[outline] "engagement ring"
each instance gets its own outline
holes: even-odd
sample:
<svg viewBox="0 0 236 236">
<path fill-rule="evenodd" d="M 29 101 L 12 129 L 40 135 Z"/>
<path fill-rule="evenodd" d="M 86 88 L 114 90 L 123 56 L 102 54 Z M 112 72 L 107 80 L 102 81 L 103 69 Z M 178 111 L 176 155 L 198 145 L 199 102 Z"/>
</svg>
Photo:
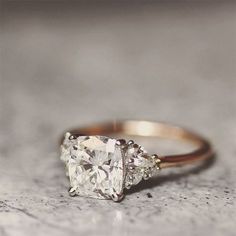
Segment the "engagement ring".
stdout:
<svg viewBox="0 0 236 236">
<path fill-rule="evenodd" d="M 163 123 L 144 121 L 120 121 L 116 122 L 109 122 L 71 130 L 66 133 L 62 141 L 61 148 L 61 159 L 65 164 L 66 170 L 66 174 L 69 178 L 70 183 L 69 194 L 72 196 L 78 195 L 100 199 L 111 199 L 115 201 L 120 201 L 124 196 L 124 189 L 128 189 L 143 180 L 146 180 L 157 174 L 159 170 L 163 168 L 180 166 L 210 158 L 213 154 L 211 146 L 207 140 L 200 136 L 183 128 Z M 181 140 L 195 145 L 195 149 L 191 152 L 179 155 L 158 156 L 158 154 L 150 154 L 141 146 L 132 140 L 126 141 L 123 139 L 113 139 L 111 134 L 116 135 L 156 137 Z"/>
</svg>

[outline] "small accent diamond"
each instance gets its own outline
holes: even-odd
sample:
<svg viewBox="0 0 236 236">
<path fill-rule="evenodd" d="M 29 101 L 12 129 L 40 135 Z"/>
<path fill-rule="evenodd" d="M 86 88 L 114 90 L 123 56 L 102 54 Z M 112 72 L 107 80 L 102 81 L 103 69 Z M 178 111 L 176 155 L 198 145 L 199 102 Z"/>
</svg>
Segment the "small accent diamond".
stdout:
<svg viewBox="0 0 236 236">
<path fill-rule="evenodd" d="M 128 142 L 127 150 L 125 156 L 126 163 L 127 169 L 127 173 L 126 177 L 125 186 L 126 188 L 130 188 L 132 185 L 136 185 L 137 184 L 143 179 L 147 179 L 151 177 L 155 174 L 158 169 L 157 164 L 155 158 L 153 158 L 153 156 L 148 155 L 146 151 L 144 150 L 142 146 L 139 145 L 132 142 Z"/>
</svg>

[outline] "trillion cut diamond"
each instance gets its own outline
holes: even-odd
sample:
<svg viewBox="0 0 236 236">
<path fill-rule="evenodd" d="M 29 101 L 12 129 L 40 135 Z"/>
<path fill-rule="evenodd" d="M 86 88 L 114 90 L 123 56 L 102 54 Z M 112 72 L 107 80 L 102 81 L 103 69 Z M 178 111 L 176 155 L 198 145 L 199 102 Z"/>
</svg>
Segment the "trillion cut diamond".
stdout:
<svg viewBox="0 0 236 236">
<path fill-rule="evenodd" d="M 124 176 L 125 174 L 123 156 L 121 148 L 116 143 L 117 140 L 102 136 L 85 136 L 73 137 L 68 133 L 66 136 L 62 146 L 61 159 L 65 162 L 68 176 L 69 176 L 71 188 L 71 192 L 78 195 L 102 199 L 111 199 L 114 195 L 117 196 L 122 195 L 124 182 Z"/>
</svg>

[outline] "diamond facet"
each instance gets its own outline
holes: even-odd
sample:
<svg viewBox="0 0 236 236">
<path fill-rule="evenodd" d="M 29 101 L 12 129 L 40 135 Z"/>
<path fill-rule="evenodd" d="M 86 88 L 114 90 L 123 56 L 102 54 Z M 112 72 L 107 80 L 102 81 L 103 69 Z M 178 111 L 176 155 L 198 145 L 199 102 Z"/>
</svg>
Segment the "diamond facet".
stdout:
<svg viewBox="0 0 236 236">
<path fill-rule="evenodd" d="M 122 149 L 116 144 L 117 140 L 102 136 L 81 136 L 72 138 L 68 132 L 65 137 L 62 147 L 61 158 L 65 163 L 71 186 L 70 192 L 79 195 L 102 199 L 118 198 L 116 196 L 121 196 L 123 192 L 124 178 L 125 173 Z"/>
</svg>

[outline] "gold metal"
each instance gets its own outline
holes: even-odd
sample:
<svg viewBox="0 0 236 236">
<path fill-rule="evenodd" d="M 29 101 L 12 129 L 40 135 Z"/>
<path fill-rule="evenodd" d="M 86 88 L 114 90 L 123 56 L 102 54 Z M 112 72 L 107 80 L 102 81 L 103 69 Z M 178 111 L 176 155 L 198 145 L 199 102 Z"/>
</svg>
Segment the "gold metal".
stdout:
<svg viewBox="0 0 236 236">
<path fill-rule="evenodd" d="M 108 135 L 116 133 L 135 136 L 158 137 L 163 138 L 174 139 L 194 144 L 196 148 L 191 152 L 183 154 L 178 155 L 174 155 L 158 156 L 161 162 L 159 163 L 160 168 L 163 168 L 179 166 L 207 159 L 213 156 L 213 151 L 210 143 L 206 139 L 199 135 L 184 128 L 164 123 L 145 121 L 124 120 L 124 121 L 108 122 L 70 130 L 69 132 L 73 135 Z"/>
</svg>

